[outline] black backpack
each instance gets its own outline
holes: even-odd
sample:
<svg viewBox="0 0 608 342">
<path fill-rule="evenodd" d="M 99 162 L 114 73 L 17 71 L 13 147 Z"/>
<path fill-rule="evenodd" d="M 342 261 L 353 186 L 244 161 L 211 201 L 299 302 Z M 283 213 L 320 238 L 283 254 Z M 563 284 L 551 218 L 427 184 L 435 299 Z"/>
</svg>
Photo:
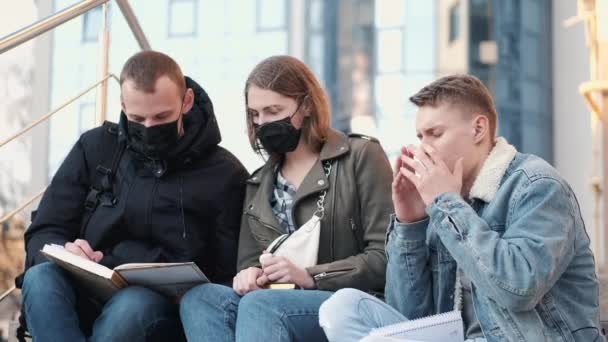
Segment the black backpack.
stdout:
<svg viewBox="0 0 608 342">
<path fill-rule="evenodd" d="M 81 228 L 81 233 L 85 230 L 90 218 L 95 210 L 99 205 L 106 206 L 114 206 L 116 203 L 116 198 L 114 194 L 114 177 L 120 161 L 126 148 L 126 139 L 118 139 L 119 133 L 118 124 L 106 121 L 102 124 L 102 130 L 100 141 L 95 143 L 92 147 L 86 150 L 87 159 L 90 161 L 88 165 L 90 178 L 90 186 L 89 191 L 85 199 L 83 217 Z M 27 327 L 25 317 L 25 313 L 22 308 L 19 320 L 19 326 L 16 332 L 18 341 L 24 342 L 26 337 L 31 337 L 27 332 Z M 25 272 L 15 278 L 15 286 L 20 289 L 22 288 Z M 33 210 L 31 216 L 32 222 L 35 218 L 37 211 Z"/>
</svg>

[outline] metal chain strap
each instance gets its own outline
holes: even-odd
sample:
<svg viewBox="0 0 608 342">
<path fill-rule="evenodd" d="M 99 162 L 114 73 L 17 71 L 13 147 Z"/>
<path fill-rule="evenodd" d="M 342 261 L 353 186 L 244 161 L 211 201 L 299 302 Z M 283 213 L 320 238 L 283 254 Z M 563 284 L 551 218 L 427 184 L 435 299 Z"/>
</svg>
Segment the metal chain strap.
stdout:
<svg viewBox="0 0 608 342">
<path fill-rule="evenodd" d="M 325 190 L 319 197 L 318 201 L 317 202 L 317 208 L 315 212 L 314 211 L 314 215 L 316 215 L 321 219 L 323 218 L 325 213 L 325 209 L 324 205 L 326 196 L 327 194 L 327 190 Z M 331 172 L 332 166 L 331 162 L 327 161 L 323 161 L 323 166 L 325 173 L 325 174 L 329 181 L 329 176 Z"/>
</svg>

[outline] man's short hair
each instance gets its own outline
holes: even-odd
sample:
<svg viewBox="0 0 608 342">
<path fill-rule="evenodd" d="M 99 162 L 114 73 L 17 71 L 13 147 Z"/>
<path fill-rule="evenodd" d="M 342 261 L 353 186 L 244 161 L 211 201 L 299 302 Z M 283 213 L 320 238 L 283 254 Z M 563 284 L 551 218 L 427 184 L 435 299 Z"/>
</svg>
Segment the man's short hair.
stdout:
<svg viewBox="0 0 608 342">
<path fill-rule="evenodd" d="M 489 91 L 481 81 L 477 77 L 470 75 L 450 75 L 438 79 L 426 86 L 409 98 L 412 103 L 419 107 L 429 106 L 433 107 L 445 104 L 460 106 L 471 115 L 484 115 L 489 119 L 491 137 L 494 138 L 496 133 L 497 127 L 498 114 L 492 97 Z"/>
<path fill-rule="evenodd" d="M 181 69 L 174 59 L 165 54 L 155 51 L 141 51 L 129 58 L 123 67 L 120 77 L 120 82 L 121 86 L 127 80 L 133 81 L 136 89 L 140 90 L 146 93 L 154 93 L 156 81 L 162 76 L 166 76 L 176 84 L 182 94 L 186 91 L 186 83 Z"/>
</svg>

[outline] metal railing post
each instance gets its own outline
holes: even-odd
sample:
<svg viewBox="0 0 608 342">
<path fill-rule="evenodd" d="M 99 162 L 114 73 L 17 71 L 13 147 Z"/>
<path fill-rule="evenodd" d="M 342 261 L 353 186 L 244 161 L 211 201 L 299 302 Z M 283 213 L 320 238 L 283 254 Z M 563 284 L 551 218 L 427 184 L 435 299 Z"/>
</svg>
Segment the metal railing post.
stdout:
<svg viewBox="0 0 608 342">
<path fill-rule="evenodd" d="M 109 3 L 104 3 L 102 9 L 102 25 L 99 34 L 99 53 L 98 78 L 103 79 L 108 75 L 109 65 L 109 47 L 110 42 L 109 21 Z M 106 120 L 107 108 L 108 84 L 107 78 L 98 86 L 97 96 L 96 119 L 96 123 L 99 127 Z"/>
</svg>

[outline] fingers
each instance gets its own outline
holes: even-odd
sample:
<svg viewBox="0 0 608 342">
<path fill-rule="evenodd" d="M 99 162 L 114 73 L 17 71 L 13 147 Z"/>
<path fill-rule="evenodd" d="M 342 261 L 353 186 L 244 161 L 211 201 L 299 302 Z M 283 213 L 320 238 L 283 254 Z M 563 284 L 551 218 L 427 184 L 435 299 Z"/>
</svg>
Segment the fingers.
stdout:
<svg viewBox="0 0 608 342">
<path fill-rule="evenodd" d="M 269 281 L 268 277 L 264 274 L 263 274 L 259 276 L 256 281 L 257 286 L 261 288 L 262 287 L 266 285 Z"/>
<path fill-rule="evenodd" d="M 422 149 L 423 148 L 425 152 L 429 157 L 435 164 L 437 166 L 443 169 L 443 170 L 450 171 L 450 170 L 447 166 L 444 161 L 433 147 L 428 145 L 422 145 Z"/>
<path fill-rule="evenodd" d="M 241 287 L 240 284 L 240 279 L 237 274 L 233 279 L 233 290 L 239 294 L 240 296 L 240 292 L 239 291 Z"/>
<path fill-rule="evenodd" d="M 267 263 L 270 257 L 271 258 L 273 256 L 272 254 L 265 251 L 260 255 L 259 259 L 261 266 L 264 267 Z"/>
<path fill-rule="evenodd" d="M 261 269 L 254 267 L 249 268 L 241 271 L 234 277 L 233 282 L 233 288 L 237 294 L 242 296 L 251 291 L 259 289 L 257 284 L 258 276 L 262 273 Z"/>
<path fill-rule="evenodd" d="M 399 173 L 400 168 L 402 167 L 402 163 L 401 159 L 402 155 L 400 155 L 402 154 L 398 155 L 395 161 L 395 166 L 393 170 L 393 176 L 396 177 Z"/>
<path fill-rule="evenodd" d="M 431 148 L 427 145 L 422 145 L 417 147 L 416 148 L 414 154 L 416 160 L 417 158 L 418 162 L 422 164 L 426 170 L 430 169 L 431 167 L 435 165 L 435 161 L 427 154 L 426 149 L 427 148 Z"/>
<path fill-rule="evenodd" d="M 264 274 L 268 275 L 273 273 L 281 269 L 285 269 L 289 267 L 290 263 L 288 262 L 286 258 L 278 256 L 272 256 L 271 258 L 267 258 L 264 266 L 263 269 Z"/>
<path fill-rule="evenodd" d="M 90 246 L 88 242 L 85 240 L 80 239 L 76 239 L 74 242 L 74 244 L 81 248 L 82 251 L 91 259 L 93 259 L 94 255 L 94 251 L 93 250 Z"/>
<path fill-rule="evenodd" d="M 67 242 L 64 246 L 64 248 L 73 254 L 80 256 L 86 259 L 90 259 L 79 246 L 72 242 Z"/>
<path fill-rule="evenodd" d="M 402 168 L 401 170 L 401 174 L 413 184 L 417 188 L 419 188 L 420 177 L 416 175 L 416 174 L 405 168 Z"/>
<path fill-rule="evenodd" d="M 402 185 L 402 181 L 403 177 L 400 171 L 400 169 L 397 169 L 396 172 L 397 172 L 394 177 L 392 183 L 392 189 L 393 193 L 394 193 L 399 190 Z"/>
<path fill-rule="evenodd" d="M 75 239 L 74 244 L 78 246 L 86 255 L 89 259 L 93 261 L 98 262 L 103 258 L 103 253 L 99 251 L 94 251 L 91 247 L 87 240 L 80 239 Z"/>
<path fill-rule="evenodd" d="M 96 262 L 100 262 L 103 259 L 104 255 L 101 251 L 95 251 L 94 254 L 94 258 L 92 260 Z"/>
<path fill-rule="evenodd" d="M 395 165 L 393 169 L 393 173 L 394 177 L 398 177 L 400 173 L 399 170 L 404 166 L 403 162 L 403 158 L 413 158 L 413 154 L 409 148 L 404 146 L 403 148 L 402 146 L 400 153 L 397 157 L 395 161 Z"/>
<path fill-rule="evenodd" d="M 257 279 L 259 274 L 260 274 L 256 269 L 252 269 L 251 271 L 246 273 L 245 284 L 245 286 L 249 289 L 257 287 Z"/>
<path fill-rule="evenodd" d="M 406 147 L 405 146 L 401 148 L 401 154 L 411 157 L 413 157 L 413 155 L 411 149 L 410 149 L 412 145 L 410 145 L 410 148 Z"/>
<path fill-rule="evenodd" d="M 292 263 L 286 258 L 281 256 L 274 256 L 267 259 L 263 271 L 264 274 L 270 282 L 291 282 L 300 269 Z"/>
<path fill-rule="evenodd" d="M 427 168 L 418 160 L 416 160 L 412 158 L 404 156 L 402 156 L 402 161 L 404 165 L 405 166 L 401 168 L 401 170 L 405 169 L 411 173 L 420 174 L 426 173 L 427 172 Z"/>
<path fill-rule="evenodd" d="M 269 281 L 274 282 L 280 281 L 278 280 L 288 278 L 289 274 L 290 274 L 289 269 L 285 268 L 284 268 L 276 270 L 271 273 L 269 273 L 265 272 L 266 275 Z"/>
</svg>

